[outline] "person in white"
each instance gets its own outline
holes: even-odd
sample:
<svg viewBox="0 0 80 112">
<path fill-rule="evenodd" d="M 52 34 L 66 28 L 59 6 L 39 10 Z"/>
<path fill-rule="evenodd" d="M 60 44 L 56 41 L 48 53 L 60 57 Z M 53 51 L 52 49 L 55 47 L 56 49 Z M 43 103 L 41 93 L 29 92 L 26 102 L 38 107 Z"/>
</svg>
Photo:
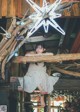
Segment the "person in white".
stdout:
<svg viewBox="0 0 80 112">
<path fill-rule="evenodd" d="M 46 65 L 45 67 L 44 62 L 39 62 L 41 63 L 30 63 L 29 66 L 28 70 L 24 77 L 18 77 L 18 79 L 20 83 L 22 89 L 26 92 L 30 93 L 34 92 L 34 91 L 37 87 L 40 91 L 40 93 L 44 95 L 45 94 L 50 94 L 53 90 L 54 88 L 53 87 L 55 84 L 59 79 L 59 77 L 60 73 L 53 73 L 52 76 L 49 76 L 46 71 Z M 38 45 L 36 48 L 36 51 L 34 53 L 40 54 L 44 53 L 45 49 L 46 50 L 42 45 Z M 45 98 L 41 97 L 41 105 L 45 106 L 44 99 Z M 25 56 L 28 56 L 32 53 L 26 53 Z"/>
</svg>

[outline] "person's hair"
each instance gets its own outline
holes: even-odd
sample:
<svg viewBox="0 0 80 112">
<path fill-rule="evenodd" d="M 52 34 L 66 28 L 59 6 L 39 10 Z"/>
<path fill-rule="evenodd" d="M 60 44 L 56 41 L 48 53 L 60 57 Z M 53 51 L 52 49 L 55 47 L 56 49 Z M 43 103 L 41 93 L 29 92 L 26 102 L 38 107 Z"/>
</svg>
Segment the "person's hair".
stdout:
<svg viewBox="0 0 80 112">
<path fill-rule="evenodd" d="M 45 49 L 46 49 L 43 43 L 38 43 L 37 45 L 36 43 L 35 49 L 40 45 L 41 46 Z M 36 65 L 39 65 L 37 64 L 39 63 L 35 62 Z M 45 50 L 43 53 L 45 53 L 47 51 Z M 44 65 L 45 67 L 45 62 Z"/>
<path fill-rule="evenodd" d="M 38 43 L 37 45 L 36 43 L 35 50 L 39 45 L 42 46 L 42 48 L 46 49 L 45 45 L 42 43 Z M 45 53 L 47 51 L 45 50 L 43 53 Z"/>
<path fill-rule="evenodd" d="M 36 49 L 37 47 L 37 46 L 41 45 L 44 49 L 45 47 L 43 43 L 37 43 L 35 47 Z"/>
</svg>

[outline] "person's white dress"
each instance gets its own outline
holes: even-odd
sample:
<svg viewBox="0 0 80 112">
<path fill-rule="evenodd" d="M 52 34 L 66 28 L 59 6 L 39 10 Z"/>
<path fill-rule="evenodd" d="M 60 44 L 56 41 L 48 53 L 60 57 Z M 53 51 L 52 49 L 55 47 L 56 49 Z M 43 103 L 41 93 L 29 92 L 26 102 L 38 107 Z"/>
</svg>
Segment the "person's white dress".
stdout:
<svg viewBox="0 0 80 112">
<path fill-rule="evenodd" d="M 44 63 L 40 63 L 36 64 L 35 63 L 31 63 L 29 66 L 28 71 L 24 77 L 23 78 L 21 77 L 18 78 L 21 86 L 25 92 L 29 92 L 30 93 L 34 91 L 39 85 L 41 86 L 44 92 L 52 93 L 51 92 L 53 91 L 53 87 L 56 82 L 58 81 L 59 77 L 58 76 L 52 77 L 55 75 L 57 75 L 57 73 L 54 73 L 53 76 L 49 76 L 46 72 L 46 66 L 44 66 Z"/>
</svg>

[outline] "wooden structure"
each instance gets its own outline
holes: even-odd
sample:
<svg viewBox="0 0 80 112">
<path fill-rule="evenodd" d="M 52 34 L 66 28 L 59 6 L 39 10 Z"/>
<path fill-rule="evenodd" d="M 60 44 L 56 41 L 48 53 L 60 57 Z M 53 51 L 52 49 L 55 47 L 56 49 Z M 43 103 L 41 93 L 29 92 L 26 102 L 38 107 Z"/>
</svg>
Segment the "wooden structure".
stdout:
<svg viewBox="0 0 80 112">
<path fill-rule="evenodd" d="M 60 62 L 58 63 L 65 61 L 69 61 L 80 60 L 80 53 L 72 54 L 64 54 L 54 55 L 50 53 L 45 53 L 41 55 L 34 54 L 36 55 L 22 56 L 20 56 L 16 58 L 15 58 L 13 62 L 16 63 L 20 63 L 33 62 L 44 62 L 52 63 L 56 63 Z M 80 78 L 80 73 L 79 72 L 75 72 L 62 69 L 53 65 L 53 69 L 59 72 L 70 75 L 75 76 L 79 76 Z M 67 65 L 66 66 L 67 68 Z"/>
<path fill-rule="evenodd" d="M 19 63 L 33 62 L 48 62 L 55 63 L 65 61 L 76 60 L 80 60 L 80 53 L 77 53 L 73 54 L 75 53 L 71 54 L 60 54 L 54 55 L 51 53 L 45 53 L 41 54 L 40 55 L 38 54 L 34 54 L 27 56 L 20 56 L 15 58 L 14 61 L 14 62 Z"/>
<path fill-rule="evenodd" d="M 17 52 L 22 46 L 25 42 L 28 43 L 42 41 L 55 40 L 53 41 L 57 40 L 61 41 L 60 45 L 61 44 L 63 48 L 66 48 L 66 43 L 67 43 L 72 31 L 73 31 L 74 27 L 77 22 L 75 20 L 74 24 L 72 23 L 71 22 L 71 26 L 66 27 L 68 26 L 66 24 L 70 22 L 66 21 L 64 27 L 67 32 L 65 36 L 65 39 L 62 35 L 61 37 L 63 40 L 63 41 L 58 38 L 61 38 L 56 35 L 52 37 L 48 38 L 40 37 L 36 38 L 38 37 L 28 39 L 27 36 L 21 41 L 17 41 L 16 37 L 24 35 L 27 30 L 27 26 L 33 22 L 25 17 L 29 15 L 29 14 L 33 12 L 33 8 L 32 10 L 25 0 L 0 0 L 0 18 L 4 17 L 4 16 L 9 19 L 10 18 L 12 18 L 12 22 L 10 19 L 10 23 L 6 23 L 9 24 L 7 28 L 7 33 L 5 33 L 6 35 L 2 35 L 2 38 L 0 44 L 0 60 L 1 74 L 3 79 L 5 79 L 5 68 L 7 63 L 8 65 L 8 59 L 11 54 L 13 56 L 15 52 Z M 9 60 L 9 62 L 14 63 L 18 63 L 35 62 L 40 62 L 44 61 L 45 62 L 54 63 L 51 67 L 52 70 L 62 73 L 64 76 L 64 78 L 66 74 L 70 76 L 74 76 L 79 78 L 78 79 L 60 79 L 58 83 L 57 82 L 54 88 L 56 89 L 54 90 L 63 90 L 80 91 L 80 86 L 79 88 L 80 83 L 79 76 L 80 78 L 80 65 L 78 62 L 80 59 L 80 33 L 79 31 L 75 34 L 78 34 L 75 36 L 75 40 L 70 50 L 70 52 L 63 54 L 59 54 L 55 55 L 51 54 L 47 54 L 35 56 L 25 56 L 27 57 L 21 56 L 17 57 L 13 60 Z M 68 18 L 76 17 L 80 17 L 80 2 L 76 2 L 75 4 L 71 5 L 70 4 L 70 8 L 66 8 L 66 9 L 61 11 L 62 15 L 62 17 Z M 23 26 L 17 24 L 17 18 L 15 17 L 22 18 L 21 21 L 24 21 L 25 18 L 25 25 L 21 25 Z M 42 4 L 42 0 L 34 0 L 35 2 L 41 6 Z M 65 6 L 68 6 L 67 3 L 69 1 L 67 0 L 62 0 L 62 1 L 63 4 L 66 4 Z M 11 87 L 7 86 L 3 88 L 0 87 L 0 91 L 2 89 L 7 90 L 7 88 L 10 89 L 10 88 Z M 22 108 L 22 95 L 20 103 L 20 108 Z M 52 3 L 56 0 L 48 0 L 48 2 Z M 66 65 L 61 62 L 70 62 L 72 63 L 70 64 L 67 63 Z M 25 12 L 28 10 L 26 9 L 30 9 L 30 12 L 29 12 L 25 14 Z M 7 38 L 7 35 L 10 37 L 11 38 Z M 66 1 L 67 1 L 66 3 L 64 3 L 63 2 Z M 57 50 L 58 48 L 60 46 L 57 46 Z M 56 63 L 60 63 L 59 65 Z M 75 67 L 76 69 L 75 71 L 74 69 Z M 72 68 L 74 68 L 73 69 L 69 69 Z"/>
<path fill-rule="evenodd" d="M 30 42 L 32 41 L 28 39 L 27 36 L 21 41 L 19 43 L 16 38 L 19 36 L 21 36 L 25 34 L 28 30 L 28 25 L 32 23 L 33 22 L 29 19 L 27 19 L 28 13 L 24 13 L 26 14 L 23 13 L 26 12 L 26 8 L 27 10 L 29 6 L 28 5 L 24 0 L 15 0 L 17 1 L 13 0 L 1 0 L 1 5 L 0 9 L 1 7 L 0 17 L 4 16 L 9 17 L 13 17 L 13 18 L 12 22 L 10 26 L 6 32 L 4 36 L 4 33 L 1 41 L 0 44 L 0 54 L 1 70 L 2 78 L 5 79 L 5 66 L 8 61 L 9 61 L 9 57 L 11 59 L 13 56 L 15 52 L 17 52 L 22 46 L 25 42 Z M 42 59 L 42 57 L 37 58 L 42 60 L 40 61 L 46 61 L 49 62 L 49 61 L 54 62 L 59 62 L 65 60 L 65 61 L 74 60 L 79 60 L 80 58 L 80 54 L 70 54 L 72 55 L 68 54 L 64 54 L 64 55 L 57 55 L 57 57 L 55 56 L 50 56 L 50 60 L 47 60 L 46 56 L 45 55 Z M 72 14 L 70 14 L 66 12 L 65 14 L 65 10 L 69 11 L 66 8 L 62 13 L 65 17 L 70 16 L 70 17 L 77 16 L 79 17 L 80 15 L 80 10 L 79 6 L 80 2 L 76 2 L 71 6 L 70 13 Z M 76 53 L 79 52 L 80 47 L 79 49 L 80 42 L 79 44 L 80 37 L 79 39 L 80 34 L 80 33 L 79 33 L 73 46 L 72 45 L 72 49 L 71 51 L 72 53 L 74 48 L 75 48 L 77 42 L 78 51 L 76 51 Z M 72 25 L 71 31 L 70 29 L 69 33 L 66 33 L 65 38 L 61 37 L 62 38 L 64 39 L 62 43 L 62 46 L 65 47 L 65 45 L 66 39 L 68 39 L 72 31 L 73 27 Z M 24 22 L 24 25 L 19 24 L 18 26 L 17 21 L 17 20 L 15 16 L 22 17 L 21 21 L 19 21 L 21 22 L 19 23 Z M 38 2 L 40 5 L 41 7 L 42 1 L 43 0 L 39 1 L 35 0 L 36 4 Z M 63 6 L 67 6 L 68 1 L 67 3 L 64 3 L 64 1 L 62 2 Z M 47 39 L 46 39 L 42 37 L 42 40 L 49 40 Z M 22 62 L 25 62 L 25 57 L 24 59 L 20 59 L 24 61 Z M 49 2 L 53 2 L 54 1 L 50 0 Z M 59 68 L 57 71 L 59 70 L 61 71 Z M 68 5 L 72 5 L 70 4 L 68 4 Z M 73 13 L 71 12 L 72 10 L 73 12 Z M 52 59 L 55 58 L 55 60 Z M 79 76 L 79 74 L 76 75 Z M 66 26 L 65 24 L 64 27 Z M 66 59 L 65 56 L 65 55 L 66 55 Z M 28 59 L 31 57 L 27 58 Z M 38 59 L 34 60 L 35 61 Z M 5 3 L 5 7 L 4 5 Z M 24 14 L 24 16 L 22 15 Z M 39 62 L 40 60 L 38 60 Z M 71 72 L 70 74 L 72 74 Z M 31 10 L 32 12 L 32 9 Z M 10 57 L 11 55 L 11 58 Z M 64 74 L 64 71 L 63 72 Z"/>
<path fill-rule="evenodd" d="M 19 17 L 23 17 L 24 13 L 28 10 L 26 9 L 30 9 L 30 12 L 33 12 L 33 8 L 32 10 L 28 4 L 27 4 L 26 0 L 0 0 L 0 17 L 6 16 L 7 17 L 15 17 L 15 16 Z M 69 8 L 71 9 L 67 9 L 63 11 L 63 16 L 67 16 L 65 17 L 70 16 L 68 17 L 73 16 L 80 16 L 80 10 L 79 3 L 78 3 L 74 4 L 74 5 Z M 42 0 L 32 0 L 35 2 L 41 6 L 42 6 Z M 68 1 L 69 2 L 74 1 L 72 0 L 62 0 L 62 3 L 66 2 L 66 6 Z M 52 3 L 56 0 L 48 0 L 48 2 Z M 75 0 L 77 1 L 79 0 Z"/>
</svg>

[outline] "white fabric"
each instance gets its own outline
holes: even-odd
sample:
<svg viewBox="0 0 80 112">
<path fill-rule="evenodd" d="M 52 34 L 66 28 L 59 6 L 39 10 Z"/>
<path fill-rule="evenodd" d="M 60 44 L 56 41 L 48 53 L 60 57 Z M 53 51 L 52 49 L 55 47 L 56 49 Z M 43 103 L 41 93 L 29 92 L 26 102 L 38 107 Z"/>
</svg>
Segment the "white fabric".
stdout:
<svg viewBox="0 0 80 112">
<path fill-rule="evenodd" d="M 46 72 L 46 66 L 44 66 L 44 63 L 40 63 L 36 64 L 35 63 L 31 63 L 29 66 L 28 71 L 24 77 L 23 78 L 21 77 L 18 78 L 22 88 L 24 89 L 24 91 L 31 93 L 32 92 L 40 85 L 44 91 L 45 92 L 51 93 L 53 90 L 53 85 L 58 81 L 59 77 L 55 76 L 57 77 L 49 76 Z M 55 74 L 54 72 L 53 76 Z"/>
</svg>

